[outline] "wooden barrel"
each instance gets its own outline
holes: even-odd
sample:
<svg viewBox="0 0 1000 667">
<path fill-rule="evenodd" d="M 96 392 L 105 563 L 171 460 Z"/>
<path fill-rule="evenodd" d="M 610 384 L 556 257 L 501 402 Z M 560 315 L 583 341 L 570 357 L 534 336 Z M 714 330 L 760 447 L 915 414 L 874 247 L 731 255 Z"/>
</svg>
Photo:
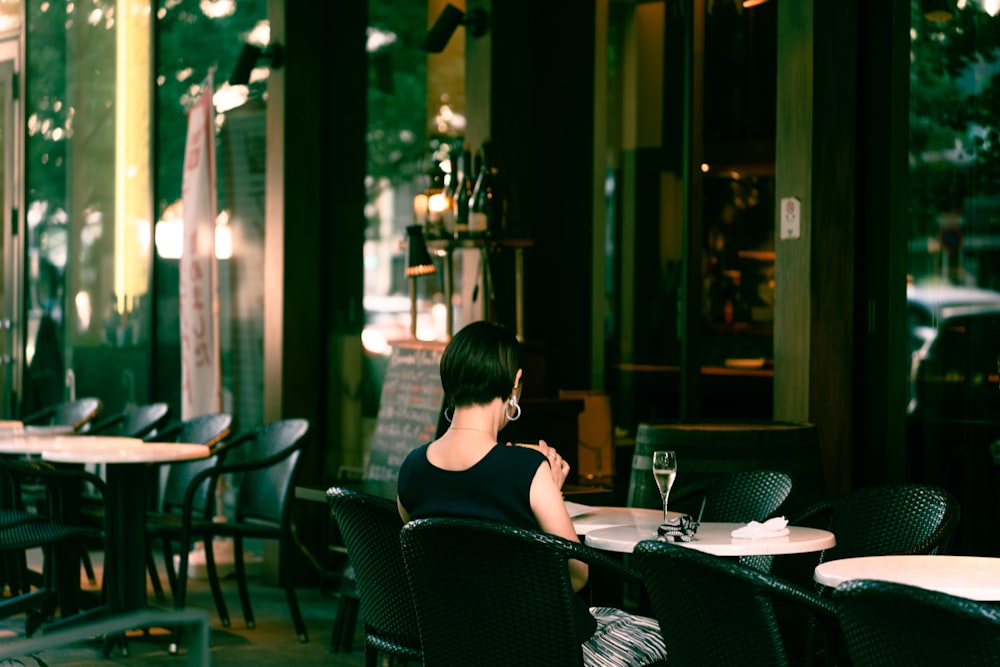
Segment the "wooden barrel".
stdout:
<svg viewBox="0 0 1000 667">
<path fill-rule="evenodd" d="M 715 476 L 746 470 L 776 470 L 788 473 L 793 478 L 793 489 L 784 507 L 789 514 L 826 496 L 825 481 L 816 428 L 814 424 L 768 421 L 715 421 L 684 423 L 640 423 L 636 434 L 627 501 L 628 506 L 658 508 L 662 504 L 651 470 L 652 452 L 659 450 L 676 451 L 678 471 L 674 489 L 678 490 L 689 484 L 701 483 Z"/>
</svg>

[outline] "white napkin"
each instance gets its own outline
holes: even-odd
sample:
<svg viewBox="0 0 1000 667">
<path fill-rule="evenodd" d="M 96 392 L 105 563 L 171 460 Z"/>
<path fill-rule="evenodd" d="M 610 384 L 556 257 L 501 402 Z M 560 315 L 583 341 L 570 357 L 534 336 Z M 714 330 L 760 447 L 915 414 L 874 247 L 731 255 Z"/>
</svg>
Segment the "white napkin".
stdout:
<svg viewBox="0 0 1000 667">
<path fill-rule="evenodd" d="M 745 538 L 752 539 L 778 537 L 785 536 L 789 534 L 787 526 L 788 522 L 786 518 L 782 516 L 769 519 L 763 523 L 755 521 L 751 521 L 745 526 L 733 530 L 731 534 L 732 538 Z"/>
</svg>

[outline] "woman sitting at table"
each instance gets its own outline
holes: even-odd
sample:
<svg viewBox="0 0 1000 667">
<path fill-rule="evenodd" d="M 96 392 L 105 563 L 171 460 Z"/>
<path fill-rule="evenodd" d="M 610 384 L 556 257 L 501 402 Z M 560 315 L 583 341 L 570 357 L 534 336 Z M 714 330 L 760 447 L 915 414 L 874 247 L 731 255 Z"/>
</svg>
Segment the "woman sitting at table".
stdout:
<svg viewBox="0 0 1000 667">
<path fill-rule="evenodd" d="M 542 440 L 537 449 L 499 444 L 498 433 L 507 423 L 520 417 L 521 370 L 519 341 L 509 332 L 496 324 L 479 321 L 462 328 L 447 345 L 440 362 L 440 374 L 452 425 L 439 439 L 412 450 L 399 469 L 397 506 L 403 520 L 443 516 L 452 516 L 496 521 L 526 529 L 539 530 L 573 541 L 579 541 L 562 498 L 561 488 L 570 469 L 566 461 Z M 607 607 L 588 608 L 580 595 L 578 620 L 585 664 L 604 667 L 645 665 L 667 659 L 664 643 L 656 620 Z M 573 591 L 580 591 L 588 580 L 588 564 L 570 559 L 569 568 Z"/>
</svg>

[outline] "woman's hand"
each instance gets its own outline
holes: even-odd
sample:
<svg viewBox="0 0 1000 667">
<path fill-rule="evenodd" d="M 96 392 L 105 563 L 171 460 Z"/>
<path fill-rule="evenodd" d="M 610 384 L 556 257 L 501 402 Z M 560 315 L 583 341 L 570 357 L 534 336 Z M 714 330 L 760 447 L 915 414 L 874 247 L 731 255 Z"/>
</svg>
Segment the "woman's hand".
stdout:
<svg viewBox="0 0 1000 667">
<path fill-rule="evenodd" d="M 550 446 L 543 440 L 539 440 L 539 451 L 548 459 L 553 479 L 557 487 L 561 489 L 570 471 L 570 465 L 559 454 L 556 449 Z"/>
</svg>

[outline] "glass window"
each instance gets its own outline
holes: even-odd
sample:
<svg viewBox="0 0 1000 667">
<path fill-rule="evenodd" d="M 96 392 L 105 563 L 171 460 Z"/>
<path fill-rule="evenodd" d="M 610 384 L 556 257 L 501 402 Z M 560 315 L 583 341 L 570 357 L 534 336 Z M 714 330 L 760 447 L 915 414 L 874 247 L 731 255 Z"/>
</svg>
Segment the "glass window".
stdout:
<svg viewBox="0 0 1000 667">
<path fill-rule="evenodd" d="M 703 21 L 695 21 L 683 11 L 668 10 L 655 22 L 656 3 L 610 5 L 606 62 L 608 99 L 608 142 L 616 153 L 609 163 L 605 220 L 608 236 L 608 387 L 613 401 L 616 427 L 631 435 L 640 422 L 678 418 L 682 404 L 682 363 L 700 369 L 700 396 L 687 397 L 687 410 L 705 418 L 771 418 L 772 412 L 774 292 L 775 280 L 775 192 L 774 161 L 777 24 L 776 3 L 709 2 L 695 5 L 704 12 Z M 663 42 L 663 88 L 631 86 L 642 70 L 639 54 L 651 48 L 644 40 Z M 696 354 L 683 348 L 679 307 L 689 302 L 698 318 Z M 637 108 L 662 106 L 662 141 L 654 142 L 641 135 L 643 115 Z M 689 61 L 698 61 L 702 77 L 687 89 L 681 72 Z M 686 256 L 683 225 L 688 224 L 701 245 L 695 257 Z M 685 262 L 693 262 L 700 274 L 684 295 Z M 703 160 L 687 173 L 686 141 Z M 690 108 L 702 111 L 685 135 L 685 115 Z M 698 201 L 685 202 L 689 184 Z M 692 33 L 691 46 L 683 36 L 688 30 Z M 662 33 L 648 28 L 663 24 Z"/>
<path fill-rule="evenodd" d="M 181 245 L 183 160 L 187 130 L 186 107 L 201 94 L 210 71 L 213 77 L 216 115 L 216 159 L 218 206 L 215 241 L 218 264 L 219 318 L 223 399 L 222 409 L 239 417 L 238 429 L 249 429 L 263 422 L 263 257 L 265 220 L 265 115 L 270 58 L 267 49 L 270 39 L 266 0 L 234 1 L 165 0 L 157 9 L 156 107 L 157 115 L 156 215 L 156 295 L 157 301 L 156 394 L 174 405 L 179 416 L 181 370 L 179 304 L 179 262 Z M 245 84 L 228 84 L 246 43 L 262 50 Z"/>
<path fill-rule="evenodd" d="M 995 0 L 960 0 L 947 12 L 925 14 L 919 1 L 911 2 L 911 40 L 909 121 L 909 224 L 908 283 L 910 398 L 908 406 L 908 440 L 912 472 L 920 479 L 942 484 L 959 498 L 964 513 L 956 550 L 994 555 L 1000 547 L 993 520 L 1000 470 L 995 464 L 1000 451 L 1000 393 L 997 380 L 1000 357 L 1000 79 L 1000 4 Z"/>
<path fill-rule="evenodd" d="M 151 234 L 150 165 L 150 16 L 148 4 L 138 2 L 100 3 L 84 7 L 72 2 L 26 3 L 25 119 L 27 132 L 25 185 L 27 321 L 26 376 L 21 411 L 29 412 L 73 394 L 99 396 L 110 411 L 146 401 L 149 375 Z M 39 338 L 38 331 L 53 333 Z"/>
<path fill-rule="evenodd" d="M 363 333 L 365 367 L 364 416 L 373 419 L 377 411 L 382 374 L 393 341 L 412 339 L 410 281 L 405 275 L 405 243 L 408 225 L 440 221 L 440 214 L 428 210 L 428 196 L 442 191 L 462 149 L 465 126 L 465 67 L 464 30 L 456 31 L 442 53 L 428 54 L 420 48 L 428 29 L 429 3 L 425 0 L 373 0 L 369 5 L 368 49 L 369 61 L 368 92 L 368 134 L 366 230 L 364 250 L 364 305 L 366 321 Z M 446 340 L 447 311 L 444 296 L 445 267 L 442 256 L 432 248 L 436 272 L 412 280 L 417 304 L 416 337 L 423 340 Z M 457 253 L 453 274 L 461 275 L 460 258 Z M 428 236 L 436 236 L 434 224 L 424 224 Z"/>
<path fill-rule="evenodd" d="M 99 396 L 109 412 L 152 400 L 168 400 L 179 417 L 180 364 L 178 306 L 179 209 L 187 122 L 185 111 L 212 70 L 216 84 L 219 205 L 217 252 L 219 257 L 224 409 L 239 413 L 246 426 L 259 421 L 262 410 L 262 278 L 256 268 L 262 264 L 264 132 L 267 61 L 258 62 L 247 85 L 237 92 L 226 83 L 246 42 L 267 44 L 266 0 L 164 0 L 158 3 L 135 1 L 84 6 L 66 1 L 26 4 L 25 120 L 26 124 L 25 167 L 27 371 L 21 409 L 26 413 L 74 394 Z M 239 108 L 225 99 L 242 91 Z"/>
</svg>

